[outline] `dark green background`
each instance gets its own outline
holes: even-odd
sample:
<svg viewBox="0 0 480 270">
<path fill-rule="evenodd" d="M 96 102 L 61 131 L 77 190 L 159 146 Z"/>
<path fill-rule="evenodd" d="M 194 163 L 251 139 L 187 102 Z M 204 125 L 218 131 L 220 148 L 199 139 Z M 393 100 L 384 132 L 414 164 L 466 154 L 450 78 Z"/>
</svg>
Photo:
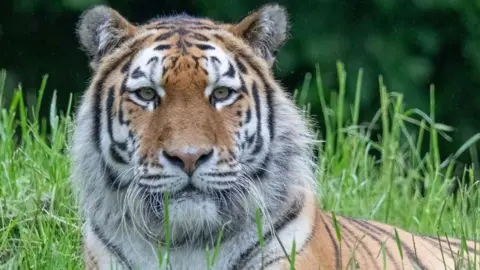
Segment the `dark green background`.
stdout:
<svg viewBox="0 0 480 270">
<path fill-rule="evenodd" d="M 452 143 L 443 141 L 441 152 L 445 155 L 456 150 L 465 140 L 479 131 L 480 96 L 477 89 L 480 85 L 480 0 L 413 0 L 409 1 L 377 0 L 296 0 L 298 1 L 278 1 L 287 7 L 292 25 L 291 38 L 279 54 L 276 70 L 279 79 L 291 90 L 301 86 L 306 73 L 315 71 L 315 64 L 319 63 L 327 91 L 335 91 L 337 87 L 336 60 L 344 61 L 347 69 L 349 84 L 347 99 L 351 103 L 357 70 L 362 67 L 365 71 L 361 105 L 361 120 L 368 122 L 379 107 L 378 88 L 378 75 L 382 75 L 389 90 L 405 93 L 405 105 L 427 111 L 430 82 L 436 85 L 437 120 L 455 127 Z M 58 90 L 60 107 L 65 107 L 70 92 L 81 93 L 88 82 L 89 74 L 87 59 L 79 49 L 74 30 L 77 19 L 83 10 L 94 4 L 104 3 L 112 6 L 131 21 L 140 23 L 158 15 L 186 12 L 193 15 L 207 16 L 224 21 L 237 21 L 251 10 L 267 2 L 248 0 L 219 0 L 197 1 L 179 0 L 169 1 L 137 0 L 133 1 L 75 0 L 3 0 L 0 6 L 0 67 L 8 71 L 7 98 L 19 81 L 28 93 L 26 97 L 28 102 L 33 102 L 43 74 L 50 74 L 46 97 L 50 97 L 54 89 Z M 320 116 L 318 97 L 313 83 L 308 98 L 313 104 L 313 114 Z M 320 128 L 322 127 L 322 117 L 318 117 Z M 47 113 L 48 107 L 46 103 L 43 109 Z"/>
</svg>

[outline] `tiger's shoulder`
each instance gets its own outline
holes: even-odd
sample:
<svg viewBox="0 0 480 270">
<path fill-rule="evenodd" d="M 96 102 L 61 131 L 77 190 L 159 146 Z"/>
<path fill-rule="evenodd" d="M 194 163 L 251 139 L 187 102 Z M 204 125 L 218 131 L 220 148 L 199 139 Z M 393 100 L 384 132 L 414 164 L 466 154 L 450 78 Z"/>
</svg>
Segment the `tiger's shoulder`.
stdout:
<svg viewBox="0 0 480 270">
<path fill-rule="evenodd" d="M 291 264 L 295 265 L 295 269 L 408 269 L 469 269 L 476 262 L 474 269 L 480 269 L 480 243 L 472 241 L 466 241 L 464 246 L 459 238 L 437 237 L 415 234 L 391 225 L 371 220 L 359 219 L 343 216 L 334 216 L 315 206 L 310 213 L 305 212 L 311 222 L 307 229 L 311 231 L 310 236 L 302 243 L 297 243 L 298 247 L 294 255 L 284 256 L 273 261 L 268 265 L 268 269 L 291 269 Z"/>
</svg>

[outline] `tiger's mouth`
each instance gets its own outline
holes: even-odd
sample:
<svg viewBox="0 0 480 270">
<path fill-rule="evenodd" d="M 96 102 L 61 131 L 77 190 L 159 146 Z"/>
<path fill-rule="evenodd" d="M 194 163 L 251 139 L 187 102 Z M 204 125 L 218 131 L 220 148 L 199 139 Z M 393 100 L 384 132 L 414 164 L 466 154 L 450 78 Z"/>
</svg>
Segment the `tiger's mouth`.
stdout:
<svg viewBox="0 0 480 270">
<path fill-rule="evenodd" d="M 216 204 L 218 204 L 223 200 L 230 197 L 231 193 L 235 192 L 235 188 L 217 190 L 215 189 L 205 190 L 197 187 L 190 183 L 181 189 L 173 192 L 156 192 L 148 193 L 146 197 L 147 203 L 155 215 L 159 217 L 163 217 L 165 213 L 165 203 L 168 203 L 170 207 L 172 204 L 176 205 L 180 205 L 183 203 L 199 203 L 207 201 L 210 201 Z"/>
</svg>

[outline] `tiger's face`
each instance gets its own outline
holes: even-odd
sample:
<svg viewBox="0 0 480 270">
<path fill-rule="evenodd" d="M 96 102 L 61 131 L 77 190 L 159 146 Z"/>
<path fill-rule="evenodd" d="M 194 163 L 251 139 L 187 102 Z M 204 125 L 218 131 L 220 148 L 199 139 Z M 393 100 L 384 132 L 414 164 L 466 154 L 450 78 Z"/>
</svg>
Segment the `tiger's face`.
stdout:
<svg viewBox="0 0 480 270">
<path fill-rule="evenodd" d="M 285 11 L 278 6 L 267 6 L 244 18 L 239 24 L 223 24 L 204 19 L 180 16 L 157 19 L 136 27 L 110 8 L 98 7 L 86 12 L 79 25 L 80 40 L 90 57 L 94 74 L 92 82 L 84 98 L 91 101 L 91 106 L 83 105 L 89 113 L 78 117 L 90 119 L 91 142 L 95 144 L 105 170 L 106 184 L 116 195 L 121 194 L 133 222 L 142 227 L 148 236 L 163 237 L 162 223 L 168 206 L 174 242 L 207 237 L 231 221 L 239 222 L 252 214 L 252 201 L 258 200 L 257 183 L 266 170 L 265 166 L 275 132 L 274 117 L 274 100 L 276 85 L 270 70 L 276 51 L 285 40 L 287 27 Z M 168 193 L 168 205 L 164 203 Z"/>
</svg>

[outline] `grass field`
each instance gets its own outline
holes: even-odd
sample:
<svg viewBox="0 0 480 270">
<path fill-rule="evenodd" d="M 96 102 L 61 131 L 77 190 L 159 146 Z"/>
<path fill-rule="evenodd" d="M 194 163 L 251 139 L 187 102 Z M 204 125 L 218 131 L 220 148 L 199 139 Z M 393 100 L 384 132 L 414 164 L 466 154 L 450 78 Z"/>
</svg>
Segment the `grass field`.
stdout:
<svg viewBox="0 0 480 270">
<path fill-rule="evenodd" d="M 435 122 L 434 88 L 431 89 L 431 112 L 426 112 L 404 107 L 401 94 L 387 92 L 386 86 L 379 80 L 380 101 L 377 115 L 369 123 L 358 123 L 362 72 L 348 76 L 357 81 L 356 96 L 353 104 L 345 104 L 346 78 L 343 66 L 338 63 L 338 93 L 333 96 L 322 89 L 319 71 L 312 76 L 317 85 L 318 93 L 308 95 L 319 97 L 324 117 L 321 125 L 316 125 L 327 135 L 319 137 L 318 179 L 321 207 L 336 214 L 375 219 L 421 234 L 444 235 L 480 240 L 480 225 L 477 221 L 480 216 L 480 183 L 476 174 L 478 166 L 474 163 L 463 168 L 455 165 L 456 158 L 463 153 L 476 153 L 475 145 L 480 138 L 480 133 L 471 138 L 454 154 L 441 153 L 437 141 L 447 139 L 451 128 Z M 47 85 L 46 76 L 38 90 L 38 104 L 25 104 L 21 89 L 16 89 L 12 99 L 7 102 L 2 99 L 2 93 L 14 89 L 3 89 L 6 73 L 0 72 L 0 269 L 82 269 L 80 251 L 80 222 L 68 179 L 69 175 L 68 143 L 72 122 L 72 100 L 66 113 L 57 112 L 55 99 L 41 101 Z M 51 104 L 49 118 L 45 119 L 39 117 L 39 108 L 43 101 L 43 107 Z M 305 91 L 298 91 L 296 100 L 305 101 Z M 420 146 L 428 142 L 427 151 L 420 151 Z M 456 195 L 452 194 L 453 187 L 457 187 Z M 439 156 L 450 156 L 446 161 Z"/>
</svg>

